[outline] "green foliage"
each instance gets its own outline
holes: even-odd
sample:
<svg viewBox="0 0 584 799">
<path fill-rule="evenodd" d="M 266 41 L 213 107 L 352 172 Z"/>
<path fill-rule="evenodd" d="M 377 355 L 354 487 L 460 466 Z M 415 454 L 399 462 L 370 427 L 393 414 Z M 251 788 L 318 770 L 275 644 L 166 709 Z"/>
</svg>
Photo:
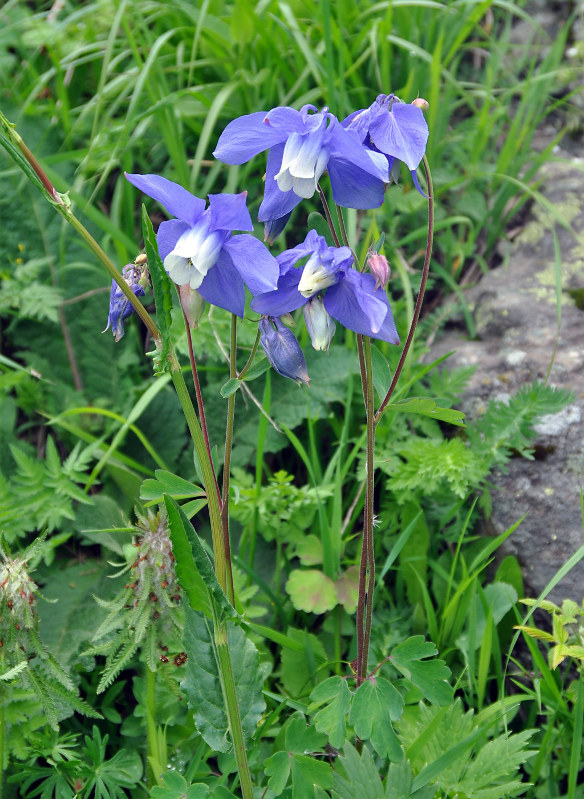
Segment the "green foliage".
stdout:
<svg viewBox="0 0 584 799">
<path fill-rule="evenodd" d="M 584 604 L 580 606 L 572 600 L 563 600 L 561 607 L 547 600 L 521 599 L 522 603 L 528 606 L 535 606 L 546 612 L 551 616 L 552 628 L 551 632 L 530 625 L 517 625 L 516 628 L 533 638 L 553 645 L 548 651 L 548 661 L 551 669 L 555 669 L 568 657 L 574 660 L 581 670 L 584 663 L 584 639 L 583 634 Z"/>
<path fill-rule="evenodd" d="M 328 763 L 316 759 L 315 755 L 322 754 L 326 743 L 326 736 L 318 733 L 314 727 L 308 727 L 301 713 L 296 713 L 286 722 L 282 750 L 277 752 L 265 761 L 265 773 L 269 777 L 268 786 L 275 796 L 279 796 L 290 780 L 292 784 L 291 796 L 297 799 L 315 796 L 315 786 L 325 789 L 331 789 L 333 780 L 333 771 Z"/>
<path fill-rule="evenodd" d="M 48 436 L 45 460 L 39 460 L 28 455 L 16 446 L 11 447 L 15 470 L 11 478 L 0 473 L 0 515 L 4 534 L 10 543 L 27 532 L 47 530 L 51 532 L 75 518 L 73 502 L 91 504 L 92 500 L 78 487 L 85 483 L 87 476 L 84 471 L 88 466 L 93 454 L 93 447 L 82 448 L 80 442 L 62 464 L 53 438 Z"/>
<path fill-rule="evenodd" d="M 188 658 L 185 678 L 182 684 L 198 730 L 210 747 L 218 752 L 229 752 L 232 746 L 229 736 L 229 726 L 224 704 L 216 644 L 208 621 L 203 614 L 186 607 L 184 645 Z M 236 692 L 244 733 L 251 738 L 256 730 L 257 723 L 266 707 L 261 692 L 266 673 L 265 665 L 260 663 L 257 649 L 240 627 L 228 622 L 228 647 L 234 675 Z"/>
<path fill-rule="evenodd" d="M 487 715 L 475 717 L 472 710 L 464 712 L 461 701 L 457 700 L 444 708 L 429 707 L 422 703 L 408 708 L 398 726 L 398 730 L 413 769 L 419 775 L 414 781 L 414 787 L 421 787 L 428 782 L 441 789 L 446 796 L 464 795 L 471 799 L 495 799 L 502 796 L 515 796 L 525 791 L 528 786 L 518 778 L 518 768 L 536 753 L 527 747 L 534 731 L 528 730 L 515 734 L 497 733 L 497 729 Z"/>
</svg>

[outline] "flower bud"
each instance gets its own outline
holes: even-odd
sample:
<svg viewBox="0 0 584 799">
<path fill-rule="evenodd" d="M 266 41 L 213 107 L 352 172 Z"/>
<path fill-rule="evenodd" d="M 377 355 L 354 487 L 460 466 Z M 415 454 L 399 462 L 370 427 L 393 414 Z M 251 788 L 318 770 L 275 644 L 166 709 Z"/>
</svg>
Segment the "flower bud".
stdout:
<svg viewBox="0 0 584 799">
<path fill-rule="evenodd" d="M 318 295 L 313 297 L 305 304 L 303 309 L 306 326 L 315 350 L 328 350 L 335 331 L 335 322 L 325 309 L 323 299 Z"/>
<path fill-rule="evenodd" d="M 106 332 L 110 327 L 117 343 L 125 333 L 124 326 L 124 320 L 130 316 L 134 311 L 133 307 L 116 282 L 112 280 L 109 311 L 107 326 L 102 332 Z M 122 268 L 122 275 L 125 281 L 137 297 L 145 296 L 145 288 L 138 282 L 142 276 L 142 270 L 133 264 L 128 264 Z"/>
<path fill-rule="evenodd" d="M 141 253 L 136 257 L 135 262 L 134 262 L 136 266 L 145 266 L 147 263 L 147 257 L 145 253 Z"/>
<path fill-rule="evenodd" d="M 275 240 L 283 231 L 292 213 L 290 212 L 281 217 L 269 220 L 266 221 L 264 225 L 264 241 L 271 246 Z"/>
<path fill-rule="evenodd" d="M 391 269 L 385 256 L 375 252 L 369 252 L 367 260 L 370 272 L 376 279 L 375 288 L 376 289 L 380 286 L 385 289 L 390 278 L 391 274 Z"/>
<path fill-rule="evenodd" d="M 417 97 L 411 104 L 419 108 L 424 112 L 428 111 L 429 107 L 429 105 L 428 101 L 423 98 Z"/>
<path fill-rule="evenodd" d="M 299 385 L 303 382 L 308 386 L 310 383 L 304 355 L 293 333 L 284 325 L 279 317 L 264 317 L 258 322 L 261 335 L 260 342 L 272 367 L 282 376 L 292 379 Z"/>
<path fill-rule="evenodd" d="M 182 308 L 191 329 L 197 329 L 199 322 L 204 310 L 205 302 L 203 298 L 197 290 L 191 288 L 189 283 L 179 286 L 180 301 Z"/>
<path fill-rule="evenodd" d="M 0 568 L 0 621 L 10 622 L 18 629 L 32 629 L 36 623 L 35 612 L 38 589 L 37 585 L 29 576 L 27 560 L 22 557 L 13 558 L 3 552 L 3 561 Z"/>
</svg>

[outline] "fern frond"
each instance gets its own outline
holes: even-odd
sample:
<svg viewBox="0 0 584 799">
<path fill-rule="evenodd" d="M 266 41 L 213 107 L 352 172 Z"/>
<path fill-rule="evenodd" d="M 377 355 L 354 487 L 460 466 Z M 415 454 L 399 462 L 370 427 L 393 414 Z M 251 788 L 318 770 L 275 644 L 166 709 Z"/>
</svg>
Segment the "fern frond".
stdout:
<svg viewBox="0 0 584 799">
<path fill-rule="evenodd" d="M 101 693 L 109 687 L 119 673 L 131 659 L 138 648 L 138 646 L 134 640 L 131 640 L 124 649 L 120 650 L 106 667 L 103 672 L 97 688 L 97 693 Z"/>
</svg>

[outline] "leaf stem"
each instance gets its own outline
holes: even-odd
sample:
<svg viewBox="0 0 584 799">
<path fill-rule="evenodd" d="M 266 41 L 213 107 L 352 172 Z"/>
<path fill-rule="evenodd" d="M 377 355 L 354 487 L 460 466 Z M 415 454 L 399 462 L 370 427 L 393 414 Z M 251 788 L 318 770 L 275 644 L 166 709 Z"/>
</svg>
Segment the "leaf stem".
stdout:
<svg viewBox="0 0 584 799">
<path fill-rule="evenodd" d="M 156 720 L 156 676 L 155 672 L 151 671 L 147 663 L 144 663 L 145 693 L 145 703 L 144 707 L 146 720 L 146 761 L 147 785 L 149 793 L 154 785 L 158 784 L 158 778 L 154 770 L 154 763 L 159 761 L 157 739 Z"/>
<path fill-rule="evenodd" d="M 403 350 L 388 391 L 374 417 L 374 423 L 377 424 L 387 405 L 394 391 L 401 373 L 412 342 L 418 322 L 424 296 L 429 269 L 433 242 L 434 222 L 434 203 L 432 178 L 426 155 L 423 160 L 428 190 L 428 215 L 427 240 L 420 287 L 408 335 Z"/>
</svg>

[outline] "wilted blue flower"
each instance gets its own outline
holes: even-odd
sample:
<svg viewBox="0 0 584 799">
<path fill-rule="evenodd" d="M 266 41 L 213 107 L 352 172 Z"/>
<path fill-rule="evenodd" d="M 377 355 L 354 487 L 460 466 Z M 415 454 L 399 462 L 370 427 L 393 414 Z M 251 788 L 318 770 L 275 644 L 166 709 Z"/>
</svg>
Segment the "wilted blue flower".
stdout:
<svg viewBox="0 0 584 799">
<path fill-rule="evenodd" d="M 214 156 L 228 164 L 241 164 L 263 151 L 269 149 L 265 183 L 265 195 L 259 211 L 259 221 L 279 220 L 287 214 L 304 198 L 310 198 L 316 190 L 318 181 L 324 171 L 328 170 L 335 204 L 345 207 L 368 209 L 382 205 L 384 197 L 384 185 L 388 180 L 387 161 L 363 146 L 357 131 L 343 129 L 336 117 L 325 108 L 320 113 L 313 105 L 305 105 L 300 111 L 287 107 L 278 107 L 268 112 L 258 112 L 238 118 L 229 123 L 221 135 Z"/>
<path fill-rule="evenodd" d="M 413 181 L 419 192 L 426 196 L 420 187 L 416 172 L 424 154 L 429 133 L 427 124 L 421 109 L 417 105 L 404 103 L 392 94 L 386 95 L 380 94 L 369 108 L 356 111 L 343 120 L 342 125 L 345 129 L 356 132 L 364 145 L 377 152 L 383 153 L 387 157 L 391 178 L 396 182 L 399 175 L 399 162 L 403 161 L 411 172 Z"/>
<path fill-rule="evenodd" d="M 207 301 L 242 317 L 245 303 L 245 282 L 253 294 L 264 292 L 277 287 L 278 265 L 263 243 L 248 234 L 232 236 L 233 230 L 254 230 L 246 204 L 246 193 L 209 195 L 209 206 L 205 211 L 205 202 L 175 183 L 157 175 L 126 174 L 127 179 L 136 187 L 162 204 L 168 212 L 178 218 L 160 223 L 157 235 L 158 248 L 166 270 L 173 281 L 179 285 L 189 284 Z"/>
<path fill-rule="evenodd" d="M 397 344 L 399 340 L 386 294 L 381 288 L 376 290 L 374 277 L 370 274 L 359 272 L 352 267 L 353 256 L 349 247 L 329 247 L 324 238 L 311 229 L 303 243 L 294 248 L 285 251 L 277 257 L 280 273 L 277 290 L 256 296 L 252 301 L 252 309 L 264 315 L 279 316 L 303 306 L 312 298 L 322 292 L 324 310 L 345 327 L 358 333 Z M 310 257 L 303 267 L 295 269 L 295 264 L 306 255 Z"/>
<path fill-rule="evenodd" d="M 259 321 L 260 337 L 260 342 L 272 367 L 280 374 L 295 381 L 300 385 L 303 381 L 306 385 L 310 384 L 305 358 L 301 348 L 291 330 L 287 328 L 279 317 L 264 317 Z"/>
<path fill-rule="evenodd" d="M 112 280 L 109 311 L 107 325 L 103 332 L 111 328 L 113 334 L 116 342 L 122 338 L 125 332 L 124 327 L 124 320 L 128 318 L 135 310 L 116 282 Z M 128 264 L 122 268 L 122 276 L 135 295 L 138 297 L 144 296 L 145 291 L 143 286 L 138 282 L 142 274 L 142 270 L 133 264 Z"/>
</svg>

